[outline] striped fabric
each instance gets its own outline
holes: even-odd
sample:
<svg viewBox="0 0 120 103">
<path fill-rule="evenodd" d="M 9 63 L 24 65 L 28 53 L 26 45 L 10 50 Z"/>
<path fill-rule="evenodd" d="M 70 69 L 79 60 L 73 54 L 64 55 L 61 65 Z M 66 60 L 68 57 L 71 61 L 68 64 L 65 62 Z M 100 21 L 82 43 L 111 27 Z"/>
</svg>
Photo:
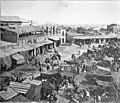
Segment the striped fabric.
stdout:
<svg viewBox="0 0 120 103">
<path fill-rule="evenodd" d="M 96 83 L 97 81 L 98 85 L 106 86 L 107 87 L 113 84 L 110 82 L 103 81 L 97 80 Z"/>
<path fill-rule="evenodd" d="M 41 85 L 41 81 L 37 80 L 26 80 L 22 82 L 26 83 L 33 84 L 38 86 Z M 40 75 L 39 74 L 39 76 L 40 76 Z"/>
<path fill-rule="evenodd" d="M 12 88 L 18 93 L 26 94 L 28 90 L 27 89 L 19 88 Z"/>
<path fill-rule="evenodd" d="M 11 88 L 14 89 L 17 93 L 21 93 L 26 94 L 29 89 L 30 89 L 31 85 L 30 84 L 26 84 L 22 83 L 11 82 L 10 85 Z"/>
</svg>

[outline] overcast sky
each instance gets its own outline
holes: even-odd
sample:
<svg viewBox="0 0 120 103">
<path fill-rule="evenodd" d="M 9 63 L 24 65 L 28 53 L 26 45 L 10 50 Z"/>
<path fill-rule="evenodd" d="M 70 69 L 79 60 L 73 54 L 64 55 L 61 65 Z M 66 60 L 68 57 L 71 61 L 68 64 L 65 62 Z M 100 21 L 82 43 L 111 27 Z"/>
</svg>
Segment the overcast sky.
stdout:
<svg viewBox="0 0 120 103">
<path fill-rule="evenodd" d="M 119 23 L 120 25 L 120 2 L 110 1 L 65 1 L 61 0 L 59 1 L 57 0 L 56 2 L 54 1 L 2 1 L 1 4 L 1 13 L 2 15 L 15 16 L 19 16 L 26 19 L 31 20 L 33 20 L 40 24 L 47 23 L 45 22 L 49 23 L 68 24 L 102 24 Z"/>
</svg>

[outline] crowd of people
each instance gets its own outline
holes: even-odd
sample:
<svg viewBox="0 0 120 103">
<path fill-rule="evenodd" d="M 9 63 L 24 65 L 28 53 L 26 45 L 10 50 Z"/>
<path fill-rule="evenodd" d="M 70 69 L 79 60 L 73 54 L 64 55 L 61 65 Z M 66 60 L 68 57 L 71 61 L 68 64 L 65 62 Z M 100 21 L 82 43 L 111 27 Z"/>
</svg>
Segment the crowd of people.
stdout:
<svg viewBox="0 0 120 103">
<path fill-rule="evenodd" d="M 82 54 L 81 56 L 81 60 L 79 60 L 83 63 L 79 63 L 81 65 L 82 64 L 82 71 L 86 72 L 86 70 L 90 70 L 96 67 L 94 66 L 97 65 L 101 64 L 101 66 L 105 67 L 109 67 L 111 71 L 116 72 L 118 72 L 120 67 L 120 46 L 119 42 L 114 41 L 110 41 L 111 42 L 107 42 L 109 43 L 104 45 L 99 45 L 96 49 L 94 46 L 91 48 L 87 50 L 87 52 Z M 74 54 L 73 56 L 72 54 L 72 58 L 75 58 Z"/>
<path fill-rule="evenodd" d="M 35 64 L 35 66 L 39 69 L 40 73 L 42 71 L 45 71 L 43 70 L 44 68 L 42 67 L 45 67 L 47 71 L 48 71 L 55 68 L 56 66 L 57 68 L 60 64 L 61 57 L 57 50 L 56 51 L 55 49 L 53 54 L 50 54 L 50 56 L 46 58 L 44 62 L 37 61 L 36 59 Z"/>
<path fill-rule="evenodd" d="M 95 87 L 90 86 L 81 89 L 81 87 L 75 80 L 75 76 L 77 75 L 81 75 L 79 74 L 84 73 L 84 78 L 86 74 L 87 76 L 87 72 L 90 72 L 94 70 L 97 70 L 97 65 L 100 65 L 111 68 L 110 69 L 110 71 L 117 72 L 118 72 L 120 67 L 120 62 L 119 58 L 120 54 L 120 46 L 119 42 L 113 41 L 112 41 L 107 44 L 103 45 L 99 45 L 98 48 L 93 47 L 92 49 L 88 49 L 86 53 L 84 53 L 80 56 L 77 59 L 75 54 L 72 54 L 71 57 L 72 60 L 70 61 L 75 61 L 69 63 L 65 61 L 64 60 L 64 64 L 75 65 L 75 67 L 73 66 L 75 71 L 74 73 L 72 72 L 74 76 L 70 77 L 71 76 L 48 76 L 48 78 L 46 79 L 44 79 L 41 77 L 40 76 L 42 83 L 47 82 L 48 82 L 54 85 L 56 87 L 51 89 L 53 90 L 49 92 L 42 92 L 40 93 L 44 94 L 41 99 L 49 101 L 51 103 L 53 103 L 53 101 L 57 101 L 57 99 L 56 95 L 58 95 L 58 94 L 70 100 L 70 103 L 81 103 L 87 100 L 94 101 L 101 101 L 104 99 L 109 98 L 109 89 L 114 88 L 114 84 L 113 87 L 111 87 L 99 86 L 96 82 Z M 57 50 L 54 50 L 54 53 L 47 57 L 44 62 L 41 62 L 35 59 L 35 63 L 34 64 L 39 71 L 41 73 L 45 71 L 45 70 L 48 71 L 58 69 L 60 69 L 61 57 Z M 9 82 L 12 81 L 17 82 L 21 82 L 25 80 L 25 78 L 17 77 L 19 76 L 15 76 L 13 77 L 12 77 L 5 79 L 4 84 L 5 82 L 7 86 L 2 85 L 0 89 L 3 90 L 7 90 L 3 87 L 5 87 L 9 86 Z M 64 72 L 64 68 L 61 68 L 61 71 Z M 114 99 L 115 97 L 119 98 L 115 95 Z M 108 58 L 112 58 L 113 59 L 110 59 Z M 107 56 L 108 59 L 107 59 L 106 59 Z M 33 79 L 35 78 L 30 78 Z M 56 75 L 58 75 L 57 73 Z"/>
</svg>

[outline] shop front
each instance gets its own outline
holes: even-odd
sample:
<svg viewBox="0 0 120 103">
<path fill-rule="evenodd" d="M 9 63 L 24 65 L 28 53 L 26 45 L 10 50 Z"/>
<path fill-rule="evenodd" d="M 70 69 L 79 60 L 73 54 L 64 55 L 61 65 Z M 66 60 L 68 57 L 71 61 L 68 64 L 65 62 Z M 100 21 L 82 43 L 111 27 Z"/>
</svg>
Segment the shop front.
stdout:
<svg viewBox="0 0 120 103">
<path fill-rule="evenodd" d="M 49 37 L 48 39 L 52 41 L 55 49 L 57 47 L 60 45 L 60 38 L 54 37 Z"/>
<path fill-rule="evenodd" d="M 24 58 L 26 60 L 30 60 L 34 54 L 34 49 L 28 45 L 23 45 L 25 46 L 21 46 L 20 49 L 21 49 L 20 53 Z M 24 50 L 23 51 L 23 49 L 24 49 Z"/>
<path fill-rule="evenodd" d="M 46 40 L 44 41 L 46 50 L 47 52 L 49 49 L 53 49 L 54 45 L 53 41 L 49 40 Z"/>
</svg>

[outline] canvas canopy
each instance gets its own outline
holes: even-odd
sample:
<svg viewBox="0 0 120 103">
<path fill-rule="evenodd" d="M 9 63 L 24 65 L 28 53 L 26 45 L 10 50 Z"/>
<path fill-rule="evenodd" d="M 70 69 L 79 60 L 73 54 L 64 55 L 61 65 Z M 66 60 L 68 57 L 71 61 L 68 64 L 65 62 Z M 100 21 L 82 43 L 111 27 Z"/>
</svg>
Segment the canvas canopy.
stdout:
<svg viewBox="0 0 120 103">
<path fill-rule="evenodd" d="M 42 42 L 36 43 L 29 45 L 33 48 L 37 48 L 46 44 L 44 42 L 43 40 Z"/>
<path fill-rule="evenodd" d="M 17 64 L 21 64 L 25 62 L 23 61 L 25 61 L 23 56 L 17 53 L 18 54 L 13 54 L 12 57 L 14 59 L 17 61 Z"/>
<path fill-rule="evenodd" d="M 59 37 L 55 37 L 51 36 L 53 37 L 49 37 L 49 39 L 57 41 L 60 40 Z"/>
<path fill-rule="evenodd" d="M 22 83 L 11 82 L 10 85 L 11 89 L 12 88 L 18 93 L 26 94 L 29 89 L 30 89 L 31 85 L 30 84 L 26 84 Z"/>
<path fill-rule="evenodd" d="M 37 86 L 41 85 L 41 81 L 37 80 L 30 80 L 28 79 L 22 82 L 32 84 Z"/>
<path fill-rule="evenodd" d="M 110 73 L 110 69 L 108 68 L 106 68 L 101 66 L 97 66 L 97 68 L 102 70 L 109 71 Z"/>
<path fill-rule="evenodd" d="M 23 51 L 32 50 L 34 48 L 29 45 L 24 45 L 26 46 L 21 46 L 21 48 L 25 49 L 20 51 Z"/>
</svg>

